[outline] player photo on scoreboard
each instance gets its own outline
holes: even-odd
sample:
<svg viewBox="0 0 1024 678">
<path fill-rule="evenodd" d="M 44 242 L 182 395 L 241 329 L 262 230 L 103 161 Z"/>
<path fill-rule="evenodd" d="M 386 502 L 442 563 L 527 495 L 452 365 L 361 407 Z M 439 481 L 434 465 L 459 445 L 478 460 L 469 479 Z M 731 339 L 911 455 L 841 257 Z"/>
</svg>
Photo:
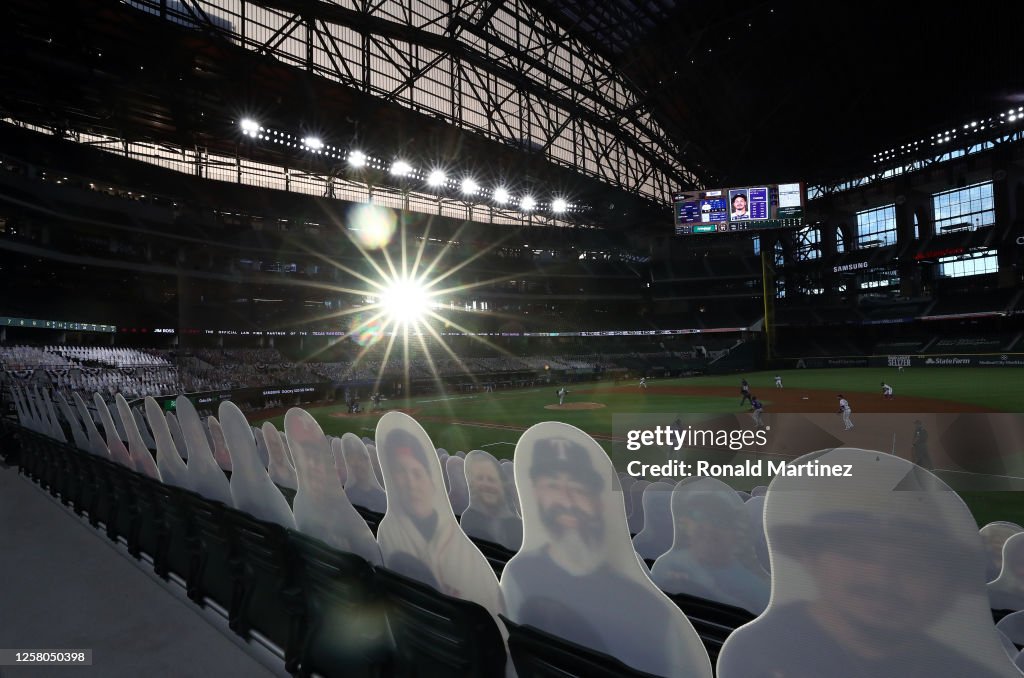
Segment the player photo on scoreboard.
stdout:
<svg viewBox="0 0 1024 678">
<path fill-rule="evenodd" d="M 729 191 L 729 197 L 730 201 L 729 206 L 730 221 L 746 220 L 750 219 L 750 213 L 749 198 L 747 189 L 734 189 Z"/>
</svg>

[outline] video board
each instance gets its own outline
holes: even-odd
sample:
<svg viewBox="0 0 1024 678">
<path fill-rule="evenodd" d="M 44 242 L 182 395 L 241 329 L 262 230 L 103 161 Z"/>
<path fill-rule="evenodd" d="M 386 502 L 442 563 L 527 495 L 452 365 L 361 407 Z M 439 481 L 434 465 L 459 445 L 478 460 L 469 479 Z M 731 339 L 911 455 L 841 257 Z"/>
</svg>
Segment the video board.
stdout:
<svg viewBox="0 0 1024 678">
<path fill-rule="evenodd" d="M 785 183 L 781 184 L 765 184 L 742 187 L 680 192 L 672 195 L 676 235 L 686 235 L 737 232 L 802 226 L 804 215 L 805 191 L 802 183 Z"/>
</svg>

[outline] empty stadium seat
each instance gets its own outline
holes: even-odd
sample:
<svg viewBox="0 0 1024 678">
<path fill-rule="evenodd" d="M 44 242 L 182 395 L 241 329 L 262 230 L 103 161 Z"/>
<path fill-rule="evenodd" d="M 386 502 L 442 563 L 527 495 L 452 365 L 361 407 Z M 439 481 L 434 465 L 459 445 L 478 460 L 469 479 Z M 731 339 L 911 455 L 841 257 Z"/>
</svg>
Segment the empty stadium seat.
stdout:
<svg viewBox="0 0 1024 678">
<path fill-rule="evenodd" d="M 376 584 L 374 568 L 362 558 L 330 548 L 323 542 L 292 531 L 289 538 L 297 560 L 298 573 L 297 582 L 302 587 L 306 606 L 304 615 L 298 674 L 305 677 L 315 674 L 331 678 L 337 677 L 356 678 L 380 675 L 391 662 L 393 648 L 387 630 L 384 604 Z"/>
<path fill-rule="evenodd" d="M 396 643 L 396 674 L 422 678 L 460 676 L 504 676 L 507 657 L 501 634 L 494 618 L 490 612 L 476 603 L 447 596 L 424 584 L 386 569 L 376 571 L 375 580 L 384 598 L 390 627 Z"/>
<path fill-rule="evenodd" d="M 534 678 L 659 678 L 654 674 L 638 671 L 627 666 L 614 657 L 593 650 L 527 625 L 516 624 L 503 616 L 502 620 L 509 632 L 508 646 L 518 675 Z"/>
</svg>

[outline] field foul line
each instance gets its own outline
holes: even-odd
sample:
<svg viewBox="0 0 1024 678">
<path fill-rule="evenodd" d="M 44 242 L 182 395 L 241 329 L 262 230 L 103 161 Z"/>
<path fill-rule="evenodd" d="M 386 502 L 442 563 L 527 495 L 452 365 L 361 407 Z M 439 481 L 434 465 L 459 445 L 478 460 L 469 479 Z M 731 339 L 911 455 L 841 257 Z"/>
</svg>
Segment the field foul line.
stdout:
<svg viewBox="0 0 1024 678">
<path fill-rule="evenodd" d="M 478 395 L 472 395 L 468 396 L 458 396 L 446 397 L 437 399 L 416 401 L 417 404 L 434 403 L 439 402 L 443 402 L 455 400 L 470 399 L 475 399 L 479 397 Z"/>
<path fill-rule="evenodd" d="M 503 442 L 494 442 L 496 443 L 492 443 L 481 445 L 481 447 L 486 447 L 500 445 L 511 445 L 515 446 L 516 444 L 517 443 Z"/>
<path fill-rule="evenodd" d="M 511 431 L 523 433 L 527 429 L 508 425 L 479 422 L 473 422 L 451 421 L 437 418 L 438 423 L 445 423 L 453 425 Z M 611 436 L 598 434 L 588 434 L 596 440 L 602 440 L 611 441 L 616 440 L 625 441 L 624 437 L 616 439 Z M 434 419 L 424 417 L 420 419 Z"/>
</svg>

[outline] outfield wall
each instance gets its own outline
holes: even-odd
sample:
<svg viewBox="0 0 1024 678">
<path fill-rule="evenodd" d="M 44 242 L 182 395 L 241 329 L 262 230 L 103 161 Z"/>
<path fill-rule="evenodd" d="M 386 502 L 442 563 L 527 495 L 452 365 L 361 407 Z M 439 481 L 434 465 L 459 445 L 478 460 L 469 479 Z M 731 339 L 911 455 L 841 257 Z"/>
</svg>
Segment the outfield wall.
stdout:
<svg viewBox="0 0 1024 678">
<path fill-rule="evenodd" d="M 790 366 L 798 369 L 805 368 L 809 369 L 863 367 L 1024 367 L 1024 353 L 1001 353 L 997 354 L 954 354 L 932 355 L 903 355 L 812 357 L 790 359 L 786 361 Z"/>
</svg>

